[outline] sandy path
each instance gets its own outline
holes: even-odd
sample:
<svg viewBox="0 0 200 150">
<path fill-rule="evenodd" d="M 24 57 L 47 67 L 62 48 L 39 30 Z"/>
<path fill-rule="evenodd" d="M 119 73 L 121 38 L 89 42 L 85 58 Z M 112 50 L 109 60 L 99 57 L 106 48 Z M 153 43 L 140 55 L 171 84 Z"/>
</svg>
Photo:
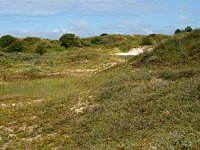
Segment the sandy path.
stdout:
<svg viewBox="0 0 200 150">
<path fill-rule="evenodd" d="M 146 52 L 153 50 L 153 47 L 148 46 L 144 46 L 142 47 L 134 48 L 129 51 L 130 52 L 124 53 L 118 53 L 114 55 L 123 56 L 135 56 L 140 54 Z"/>
</svg>

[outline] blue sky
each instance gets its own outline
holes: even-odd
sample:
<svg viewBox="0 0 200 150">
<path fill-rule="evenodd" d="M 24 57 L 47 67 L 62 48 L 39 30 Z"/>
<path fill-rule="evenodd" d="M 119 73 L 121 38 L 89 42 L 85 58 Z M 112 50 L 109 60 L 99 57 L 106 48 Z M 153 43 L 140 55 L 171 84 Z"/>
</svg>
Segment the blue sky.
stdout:
<svg viewBox="0 0 200 150">
<path fill-rule="evenodd" d="M 34 36 L 56 39 L 61 35 L 65 33 L 74 33 L 80 37 L 84 37 L 96 35 L 103 33 L 139 34 L 161 33 L 166 34 L 172 34 L 176 28 L 183 28 L 188 25 L 190 25 L 195 28 L 200 27 L 200 0 L 0 0 L 0 35 L 10 34 L 17 37 Z"/>
</svg>

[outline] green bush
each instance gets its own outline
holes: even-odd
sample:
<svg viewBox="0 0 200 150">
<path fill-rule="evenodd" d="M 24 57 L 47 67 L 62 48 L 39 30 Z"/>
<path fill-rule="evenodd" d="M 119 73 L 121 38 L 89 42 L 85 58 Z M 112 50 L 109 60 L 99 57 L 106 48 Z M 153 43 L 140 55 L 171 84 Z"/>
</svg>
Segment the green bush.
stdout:
<svg viewBox="0 0 200 150">
<path fill-rule="evenodd" d="M 35 50 L 34 54 L 35 53 L 42 55 L 46 52 L 46 50 L 44 46 L 38 46 Z"/>
<path fill-rule="evenodd" d="M 181 30 L 179 29 L 178 28 L 175 32 L 175 34 L 181 33 Z"/>
<path fill-rule="evenodd" d="M 74 35 L 76 34 L 65 34 L 61 36 L 59 40 L 60 40 L 61 44 L 61 46 L 64 46 L 65 48 L 76 47 L 81 47 L 83 43 L 82 42 L 80 38 L 76 36 Z"/>
<path fill-rule="evenodd" d="M 13 52 L 20 52 L 24 51 L 24 48 L 22 42 L 19 40 L 17 40 L 13 42 L 6 50 L 6 52 L 12 53 Z"/>
<path fill-rule="evenodd" d="M 92 44 L 97 44 L 95 45 L 102 44 L 102 42 L 100 38 L 101 37 L 94 37 L 91 41 Z"/>
<path fill-rule="evenodd" d="M 187 26 L 184 31 L 186 32 L 190 32 L 193 31 L 193 30 L 191 26 Z"/>
<path fill-rule="evenodd" d="M 176 30 L 175 33 L 176 34 L 187 32 L 192 32 L 193 30 L 191 26 L 187 26 L 186 28 L 181 30 L 179 29 Z"/>
<path fill-rule="evenodd" d="M 106 36 L 110 34 L 104 33 L 99 36 Z"/>
<path fill-rule="evenodd" d="M 0 47 L 5 48 L 12 44 L 12 43 L 17 39 L 13 37 L 10 35 L 4 35 L 6 36 L 2 36 L 0 39 Z"/>
</svg>

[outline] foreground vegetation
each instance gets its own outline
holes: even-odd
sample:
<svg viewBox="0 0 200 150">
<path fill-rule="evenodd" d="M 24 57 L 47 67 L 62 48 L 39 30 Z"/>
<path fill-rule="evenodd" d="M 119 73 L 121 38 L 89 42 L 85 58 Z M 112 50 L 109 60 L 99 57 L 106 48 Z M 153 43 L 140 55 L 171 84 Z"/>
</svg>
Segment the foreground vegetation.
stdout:
<svg viewBox="0 0 200 150">
<path fill-rule="evenodd" d="M 155 49 L 151 52 L 143 54 L 136 57 L 123 57 L 112 55 L 120 51 L 115 42 L 111 44 L 102 43 L 81 47 L 75 47 L 57 51 L 53 50 L 43 54 L 21 53 L 0 53 L 0 122 L 0 144 L 2 148 L 15 149 L 49 149 L 53 148 L 58 149 L 103 149 L 111 149 L 122 150 L 131 149 L 142 150 L 148 149 L 153 150 L 157 149 L 198 150 L 200 146 L 200 66 L 200 62 L 199 58 L 200 54 L 200 30 L 193 30 L 195 31 L 181 33 L 168 37 L 160 43 L 158 39 L 154 41 Z M 96 37 L 85 40 L 88 41 L 96 41 Z M 103 35 L 103 39 L 105 38 L 112 35 Z M 157 35 L 150 35 L 151 39 Z"/>
</svg>

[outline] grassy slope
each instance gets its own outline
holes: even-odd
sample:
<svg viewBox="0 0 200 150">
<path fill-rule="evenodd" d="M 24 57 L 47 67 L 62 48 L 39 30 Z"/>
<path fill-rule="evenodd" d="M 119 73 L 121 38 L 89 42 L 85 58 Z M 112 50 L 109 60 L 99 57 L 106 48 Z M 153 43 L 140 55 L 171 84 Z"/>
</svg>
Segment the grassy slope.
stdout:
<svg viewBox="0 0 200 150">
<path fill-rule="evenodd" d="M 60 61 L 53 60 L 50 54 L 42 56 L 39 60 L 42 62 L 48 60 L 52 60 L 54 65 L 49 67 L 51 71 L 44 69 L 43 63 L 35 64 L 32 66 L 42 68 L 41 74 L 46 74 L 53 71 L 64 71 L 74 68 L 89 69 L 96 64 L 98 66 L 105 61 L 111 63 L 116 62 L 116 66 L 106 70 L 103 68 L 97 73 L 93 73 L 82 75 L 82 73 L 55 77 L 48 77 L 32 80 L 22 80 L 12 82 L 1 79 L 0 90 L 0 130 L 1 136 L 0 145 L 9 147 L 12 149 L 47 149 L 51 148 L 66 149 L 154 149 L 198 149 L 200 146 L 200 100 L 200 69 L 198 55 L 199 57 L 199 30 L 189 34 L 182 34 L 174 36 L 164 43 L 158 46 L 152 53 L 144 54 L 123 63 L 127 59 L 103 54 L 106 52 L 87 51 L 85 58 L 90 59 L 89 63 L 82 63 L 86 60 L 78 61 L 83 58 L 79 56 L 80 51 L 70 52 L 69 58 L 65 58 L 63 53 L 54 55 Z M 1 65 L 4 69 L 4 75 L 17 71 L 16 66 L 24 66 L 24 62 L 20 62 L 15 64 L 11 63 L 16 70 L 6 70 L 5 64 Z M 76 58 L 73 64 L 71 58 Z M 98 57 L 93 58 L 95 52 Z M 31 64 L 28 60 L 25 63 Z"/>
<path fill-rule="evenodd" d="M 147 36 L 141 35 L 127 35 L 109 34 L 111 35 L 102 36 L 98 36 L 80 39 L 84 44 L 81 46 L 85 48 L 105 49 L 110 50 L 114 48 L 119 50 L 122 51 L 128 51 L 133 48 L 143 45 L 145 39 L 150 41 L 152 45 L 154 45 L 168 38 L 168 36 L 157 34 L 152 34 Z M 40 53 L 36 50 L 40 47 L 44 53 L 55 52 L 60 52 L 65 51 L 65 48 L 60 45 L 60 41 L 56 40 L 41 39 L 36 37 L 27 37 L 23 39 L 18 39 L 16 40 L 22 44 L 22 52 L 25 53 Z M 1 45 L 0 48 L 0 52 L 6 52 L 9 46 L 5 48 L 1 48 Z"/>
<path fill-rule="evenodd" d="M 168 37 L 168 36 L 157 34 L 152 34 L 147 36 L 141 35 L 117 35 L 116 34 L 112 35 L 100 36 L 92 37 L 84 39 L 86 42 L 90 44 L 88 46 L 92 47 L 110 48 L 118 48 L 120 51 L 125 52 L 126 52 L 132 49 L 133 48 L 140 46 L 144 44 L 144 42 L 143 42 L 145 39 L 150 40 L 152 45 L 155 45 L 167 39 Z"/>
</svg>

